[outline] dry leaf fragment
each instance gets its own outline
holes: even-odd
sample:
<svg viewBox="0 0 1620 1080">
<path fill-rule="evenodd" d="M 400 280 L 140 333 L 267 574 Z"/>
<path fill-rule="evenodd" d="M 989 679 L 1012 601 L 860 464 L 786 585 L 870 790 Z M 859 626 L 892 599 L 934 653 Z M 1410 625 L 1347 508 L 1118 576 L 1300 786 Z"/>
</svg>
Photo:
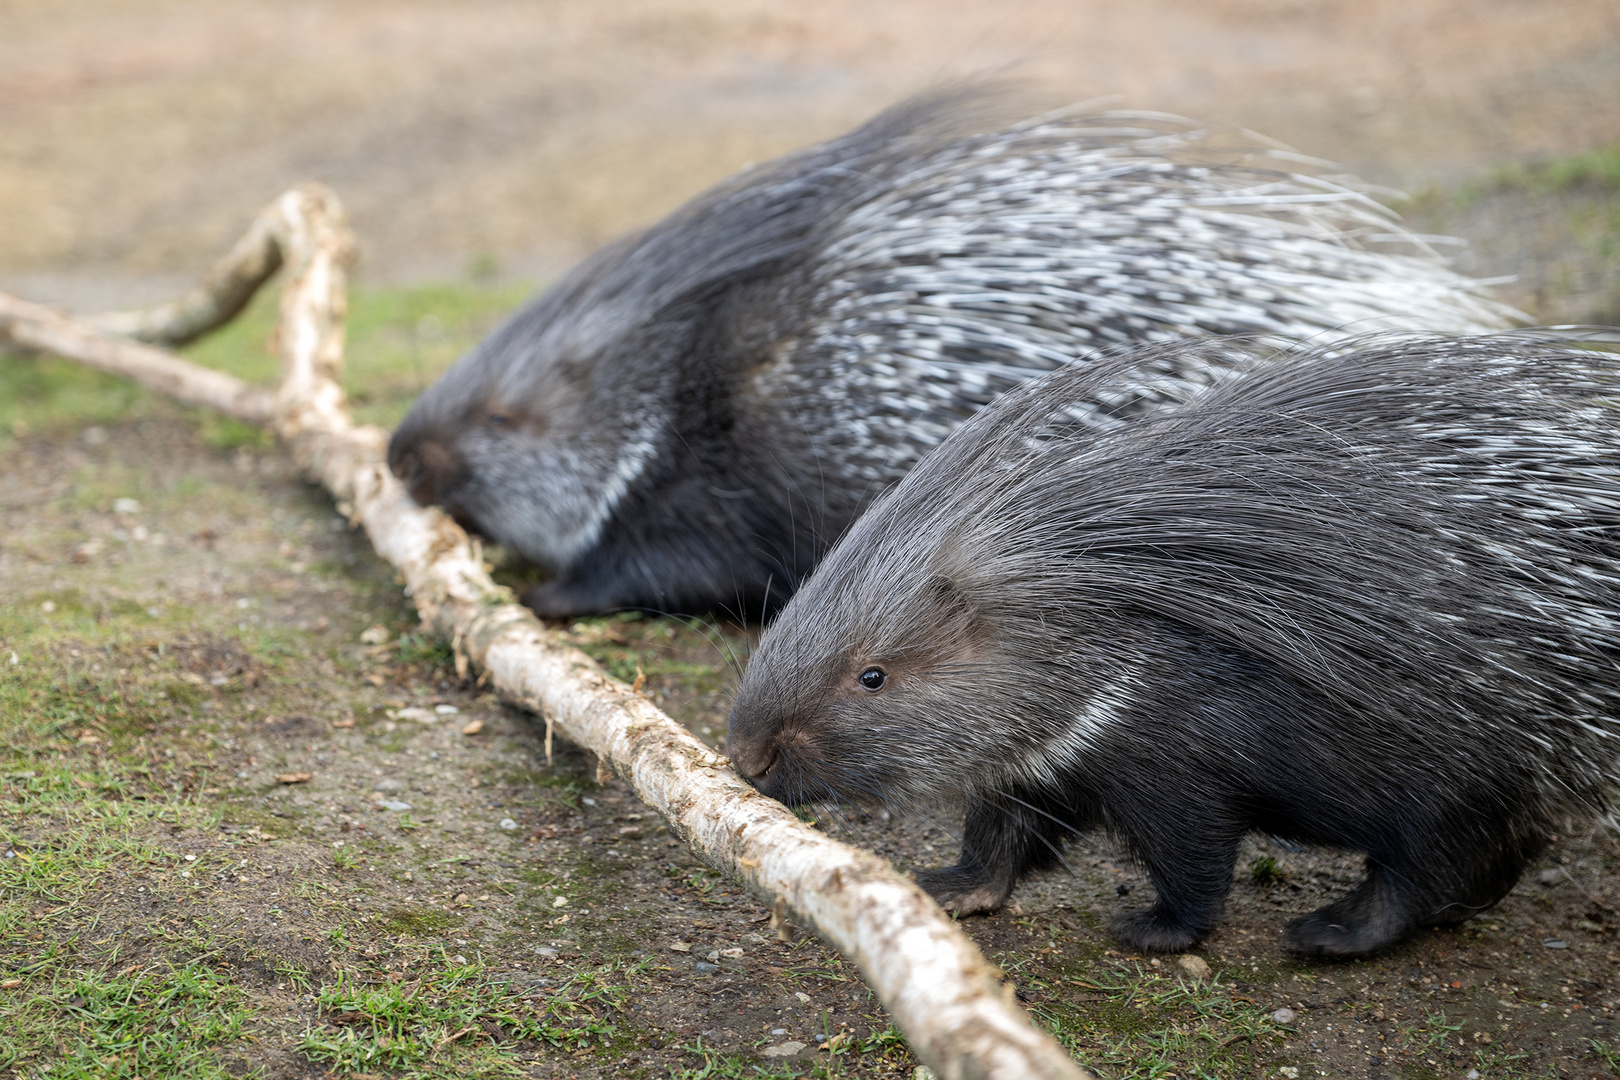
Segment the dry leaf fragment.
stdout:
<svg viewBox="0 0 1620 1080">
<path fill-rule="evenodd" d="M 692 947 L 689 942 L 681 941 L 670 942 L 669 948 L 673 951 L 684 953 L 689 953 Z"/>
<path fill-rule="evenodd" d="M 478 734 L 483 730 L 484 724 L 481 719 L 476 719 L 467 723 L 462 729 L 462 734 L 469 736 Z"/>
<path fill-rule="evenodd" d="M 313 772 L 292 772 L 277 775 L 276 780 L 280 783 L 287 784 L 305 783 L 313 778 Z"/>
</svg>

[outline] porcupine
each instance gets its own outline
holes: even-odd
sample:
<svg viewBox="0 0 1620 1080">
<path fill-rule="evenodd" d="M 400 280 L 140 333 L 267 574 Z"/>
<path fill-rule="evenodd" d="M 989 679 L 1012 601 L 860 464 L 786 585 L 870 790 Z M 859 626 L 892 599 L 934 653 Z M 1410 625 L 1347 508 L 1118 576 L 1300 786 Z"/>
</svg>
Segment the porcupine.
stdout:
<svg viewBox="0 0 1620 1080">
<path fill-rule="evenodd" d="M 1099 434 L 1090 418 L 1121 378 L 1244 352 L 1230 342 L 1177 343 L 1059 373 L 1007 395 L 960 428 L 854 525 L 781 612 L 753 654 L 732 712 L 727 747 L 738 770 L 765 793 L 793 805 L 820 800 L 966 805 L 960 861 L 917 876 L 934 898 L 964 914 L 999 908 L 1023 874 L 1058 863 L 1065 833 L 1099 827 L 1121 840 L 1156 886 L 1155 904 L 1115 920 L 1113 934 L 1138 950 L 1182 951 L 1215 927 L 1247 831 L 1366 853 L 1366 879 L 1350 893 L 1288 925 L 1289 944 L 1307 954 L 1360 955 L 1426 926 L 1459 921 L 1502 898 L 1541 847 L 1556 815 L 1606 807 L 1620 742 L 1620 357 L 1547 337 L 1508 334 L 1454 339 L 1368 340 L 1288 353 L 1200 393 L 1180 408 Z"/>
<path fill-rule="evenodd" d="M 470 528 L 555 575 L 523 597 L 539 614 L 558 617 L 628 607 L 698 614 L 719 606 L 756 615 L 773 610 L 863 507 L 965 418 L 1006 389 L 1114 342 L 1249 332 L 1296 340 L 1376 328 L 1468 332 L 1507 327 L 1514 316 L 1400 230 L 1355 181 L 1325 179 L 1289 153 L 1226 148 L 1188 122 L 1150 114 L 1051 115 L 1009 125 L 988 124 L 997 95 L 973 90 L 935 95 L 894 108 L 845 136 L 743 172 L 693 199 L 657 225 L 608 245 L 496 330 L 423 394 L 392 438 L 390 464 L 419 502 L 441 504 Z M 1155 398 L 1123 385 L 1116 392 L 1149 412 Z M 1202 382 L 1197 368 L 1162 373 L 1175 382 Z"/>
</svg>

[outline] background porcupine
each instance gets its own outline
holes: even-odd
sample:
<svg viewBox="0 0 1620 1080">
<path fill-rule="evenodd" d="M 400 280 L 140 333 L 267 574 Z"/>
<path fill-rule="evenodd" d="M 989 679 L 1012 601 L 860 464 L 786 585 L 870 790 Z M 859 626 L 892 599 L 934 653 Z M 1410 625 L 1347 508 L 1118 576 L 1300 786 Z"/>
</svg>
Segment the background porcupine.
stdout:
<svg viewBox="0 0 1620 1080">
<path fill-rule="evenodd" d="M 1121 379 L 1161 366 L 1233 363 L 1236 342 L 1181 343 L 1058 373 L 1009 395 L 967 423 L 853 526 L 779 615 L 754 652 L 731 717 L 727 748 L 742 775 L 790 806 L 820 799 L 967 804 L 961 861 L 918 878 L 939 901 L 965 914 L 1000 907 L 1021 874 L 1055 864 L 1066 832 L 1100 826 L 1124 842 L 1158 889 L 1155 905 L 1115 920 L 1113 933 L 1136 949 L 1181 951 L 1209 934 L 1223 908 L 1240 840 L 1249 830 L 1367 853 L 1367 880 L 1347 896 L 1289 924 L 1289 943 L 1308 954 L 1368 953 L 1424 926 L 1460 920 L 1503 897 L 1544 842 L 1553 813 L 1606 806 L 1620 744 L 1620 357 L 1528 335 L 1342 343 L 1339 353 L 1295 351 L 1195 396 L 1190 404 L 1099 435 L 1091 418 Z"/>
<path fill-rule="evenodd" d="M 556 617 L 626 607 L 698 613 L 716 606 L 762 614 L 785 598 L 853 518 L 961 421 L 1007 388 L 1118 341 L 1246 332 L 1296 340 L 1383 328 L 1461 332 L 1504 328 L 1512 315 L 1422 247 L 1353 181 L 1327 179 L 1297 154 L 1223 146 L 1185 120 L 1147 114 L 1054 115 L 993 127 L 994 96 L 977 90 L 937 95 L 893 108 L 846 136 L 738 174 L 682 206 L 662 222 L 600 250 L 454 365 L 416 404 L 394 435 L 389 460 L 418 502 L 442 504 L 465 524 L 555 575 L 523 597 L 539 614 Z M 1164 380 L 1199 384 L 1206 355 L 1165 353 Z M 1116 419 L 1154 407 L 1155 395 L 1122 383 L 1110 399 Z"/>
</svg>

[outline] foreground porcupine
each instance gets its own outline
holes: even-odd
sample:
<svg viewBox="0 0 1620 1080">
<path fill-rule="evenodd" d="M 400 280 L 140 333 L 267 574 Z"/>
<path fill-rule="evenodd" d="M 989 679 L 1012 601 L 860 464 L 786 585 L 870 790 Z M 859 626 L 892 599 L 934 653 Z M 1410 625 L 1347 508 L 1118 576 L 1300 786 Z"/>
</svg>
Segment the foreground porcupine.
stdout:
<svg viewBox="0 0 1620 1080">
<path fill-rule="evenodd" d="M 1120 940 L 1141 950 L 1183 950 L 1212 932 L 1231 882 L 1239 842 L 1248 830 L 1367 853 L 1367 880 L 1347 896 L 1289 924 L 1289 943 L 1308 954 L 1355 955 L 1381 948 L 1423 926 L 1458 921 L 1501 899 L 1542 845 L 1553 814 L 1604 807 L 1620 749 L 1620 356 L 1526 335 L 1347 343 L 1339 353 L 1296 351 L 1197 395 L 1183 407 L 1098 435 L 1088 417 L 1117 380 L 1170 357 L 1179 366 L 1231 357 L 1233 343 L 1184 343 L 1058 373 L 1007 396 L 968 422 L 854 525 L 787 605 L 754 651 L 732 713 L 727 748 L 737 769 L 764 792 L 792 805 L 818 800 L 966 803 L 961 861 L 917 876 L 935 898 L 963 914 L 999 908 L 1023 873 L 1055 864 L 1066 832 L 1100 826 L 1124 842 L 1157 887 L 1157 902 L 1112 924 Z"/>
<path fill-rule="evenodd" d="M 1387 212 L 1353 184 L 1300 173 L 1303 158 L 1278 152 L 1224 149 L 1183 121 L 1144 114 L 1057 115 L 981 131 L 988 98 L 968 91 L 907 103 L 843 137 L 742 173 L 692 200 L 658 224 L 601 250 L 491 335 L 422 396 L 393 437 L 389 462 L 419 502 L 442 504 L 465 524 L 555 575 L 523 598 L 541 615 L 559 616 L 629 607 L 700 613 L 718 605 L 758 615 L 782 601 L 859 511 L 959 423 L 1003 390 L 1114 342 L 1252 332 L 1293 340 L 1384 328 L 1464 332 L 1504 328 L 1512 315 L 1391 226 Z M 1168 356 L 1170 382 L 1201 383 L 1203 355 Z M 1150 410 L 1156 398 L 1120 385 L 1115 417 L 1131 397 Z"/>
</svg>

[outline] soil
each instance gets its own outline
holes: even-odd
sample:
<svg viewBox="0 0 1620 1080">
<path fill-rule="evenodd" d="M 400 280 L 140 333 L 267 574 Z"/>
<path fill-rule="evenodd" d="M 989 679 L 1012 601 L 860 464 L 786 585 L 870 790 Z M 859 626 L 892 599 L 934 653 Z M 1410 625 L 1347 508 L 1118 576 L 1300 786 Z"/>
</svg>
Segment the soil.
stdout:
<svg viewBox="0 0 1620 1080">
<path fill-rule="evenodd" d="M 702 1051 L 788 1068 L 830 1061 L 818 1035 L 874 1048 L 841 1062 L 842 1076 L 904 1077 L 913 1065 L 856 973 L 812 938 L 778 941 L 765 908 L 695 861 L 617 781 L 599 788 L 589 756 L 562 743 L 547 764 L 542 726 L 455 678 L 446 654 L 412 638 L 411 610 L 362 540 L 275 453 L 210 448 L 188 426 L 189 415 L 157 403 L 148 417 L 67 437 L 24 438 L 0 489 L 0 567 L 13 634 L 0 651 L 20 655 L 8 678 L 42 674 L 57 688 L 94 693 L 104 706 L 56 726 L 26 760 L 139 773 L 155 791 L 219 806 L 213 823 L 148 827 L 171 860 L 196 857 L 190 881 L 163 867 L 107 873 L 69 922 L 95 926 L 96 946 L 78 945 L 76 960 L 140 966 L 174 954 L 174 932 L 205 930 L 258 1016 L 235 1061 L 272 1078 L 324 1075 L 297 1047 L 300 1033 L 341 1022 L 308 991 L 348 970 L 399 980 L 460 956 L 540 990 L 590 965 L 643 963 L 612 1041 L 571 1055 L 540 1046 L 518 1058 L 530 1076 L 658 1076 L 703 1062 Z M 1602 1076 L 1615 1018 L 1620 849 L 1612 831 L 1575 821 L 1505 902 L 1459 929 L 1425 933 L 1373 960 L 1339 964 L 1301 963 L 1279 946 L 1284 921 L 1344 891 L 1360 875 L 1356 859 L 1252 843 L 1239 868 L 1226 920 L 1199 953 L 1214 970 L 1214 996 L 1254 1031 L 1224 1063 L 1238 1075 L 1389 1075 Z M 1144 1057 L 1142 1003 L 1180 967 L 1116 950 L 1102 927 L 1151 891 L 1127 861 L 1099 837 L 1081 837 L 1068 850 L 1069 871 L 1026 882 L 1003 913 L 962 923 L 1037 1014 L 1067 1033 L 1081 1060 L 1117 1067 Z M 747 649 L 736 628 L 608 618 L 563 628 L 618 674 L 647 673 L 647 691 L 702 738 L 720 738 L 732 676 L 712 643 Z M 950 861 L 951 831 L 921 820 L 881 822 L 853 808 L 831 807 L 822 826 L 910 867 Z M 14 851 L 49 849 L 48 821 L 21 817 L 5 830 Z M 162 705 L 128 716 L 107 703 L 149 701 L 152 687 L 168 688 Z M 804 1042 L 796 1054 L 762 1060 L 765 1049 Z"/>
<path fill-rule="evenodd" d="M 1620 7 L 1608 0 L 1026 0 L 1013 4 L 941 4 L 927 0 L 840 0 L 788 6 L 761 0 L 496 0 L 471 6 L 446 0 L 234 0 L 6 0 L 0 3 L 0 277 L 38 299 L 87 306 L 159 298 L 224 252 L 260 205 L 306 178 L 332 183 L 352 212 L 370 280 L 394 282 L 457 274 L 471 266 L 544 280 L 618 232 L 655 219 L 694 192 L 743 165 L 845 130 L 885 104 L 945 80 L 992 73 L 1031 80 L 1053 104 L 1096 98 L 1248 128 L 1343 165 L 1373 182 L 1411 191 L 1454 185 L 1501 165 L 1576 153 L 1620 139 Z"/>
</svg>

